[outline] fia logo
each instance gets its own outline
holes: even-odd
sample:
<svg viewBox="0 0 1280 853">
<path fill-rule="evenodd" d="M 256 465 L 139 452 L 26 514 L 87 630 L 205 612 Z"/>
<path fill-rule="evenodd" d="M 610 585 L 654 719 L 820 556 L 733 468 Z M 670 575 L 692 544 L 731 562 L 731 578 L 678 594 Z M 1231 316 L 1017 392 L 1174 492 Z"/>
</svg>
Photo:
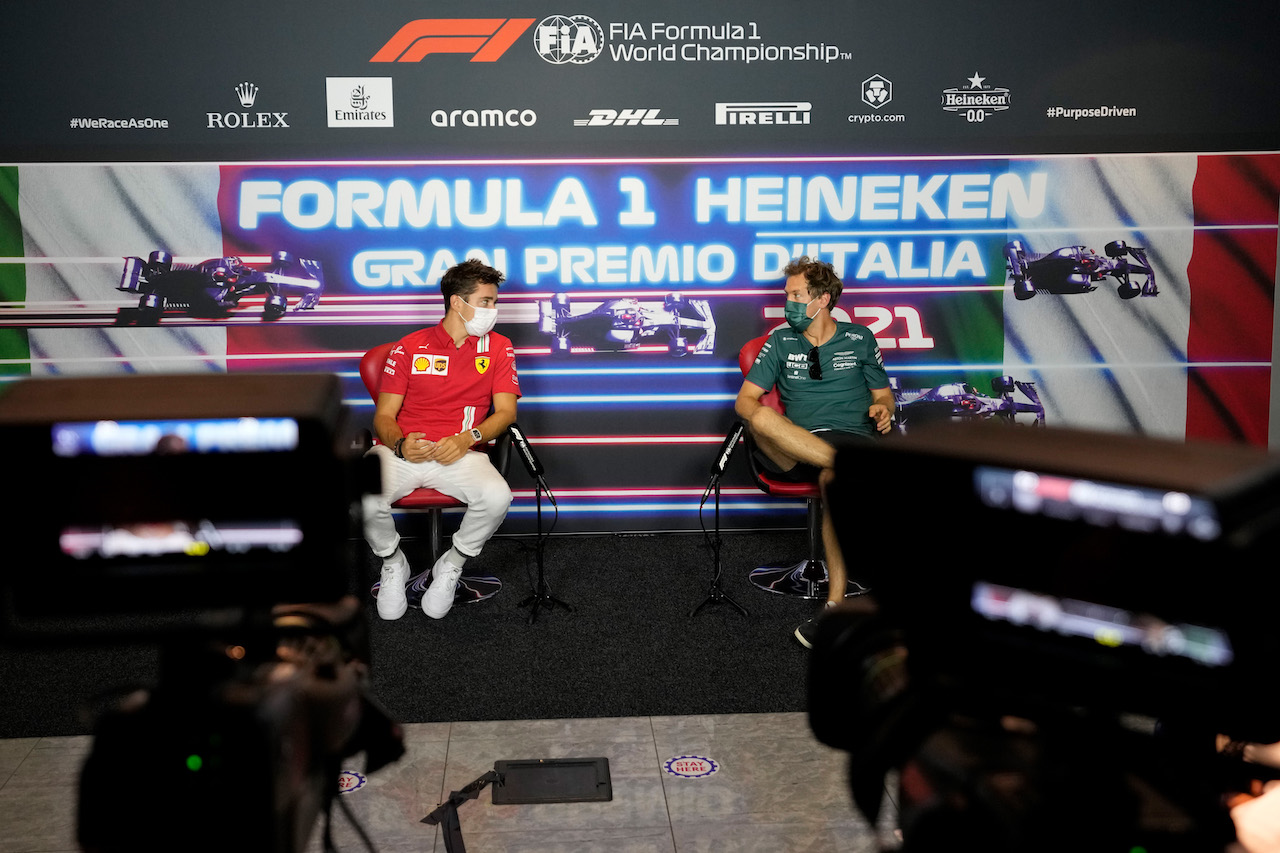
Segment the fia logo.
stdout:
<svg viewBox="0 0 1280 853">
<path fill-rule="evenodd" d="M 604 40 L 602 28 L 595 20 L 584 15 L 561 16 L 555 15 L 543 19 L 537 26 L 535 32 L 535 50 L 540 57 L 551 64 L 586 64 L 596 59 L 603 52 Z"/>
</svg>

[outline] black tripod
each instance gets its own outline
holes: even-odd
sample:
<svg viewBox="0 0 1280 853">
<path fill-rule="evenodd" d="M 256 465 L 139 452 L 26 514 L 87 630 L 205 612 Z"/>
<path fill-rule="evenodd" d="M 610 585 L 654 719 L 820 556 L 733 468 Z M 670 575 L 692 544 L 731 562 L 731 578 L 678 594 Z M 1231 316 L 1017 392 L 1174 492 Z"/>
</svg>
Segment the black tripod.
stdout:
<svg viewBox="0 0 1280 853">
<path fill-rule="evenodd" d="M 723 573 L 720 552 L 722 542 L 720 534 L 720 480 L 726 466 L 745 430 L 745 423 L 738 421 L 722 445 L 711 470 L 711 480 L 708 485 L 707 492 L 715 491 L 714 538 L 711 542 L 713 554 L 713 573 L 708 596 L 690 612 L 690 617 L 696 616 L 707 604 L 728 603 L 745 616 L 749 615 L 747 610 L 722 591 L 721 583 Z M 703 502 L 705 503 L 707 493 L 704 493 Z"/>
<path fill-rule="evenodd" d="M 546 539 L 542 531 L 542 503 L 543 483 L 540 475 L 537 479 L 536 493 L 537 535 L 535 550 L 537 567 L 537 582 L 530 595 L 519 603 L 519 607 L 532 606 L 528 622 L 532 624 L 536 621 L 539 609 L 543 604 L 549 607 L 560 606 L 572 612 L 574 608 L 562 600 L 552 595 L 545 579 L 544 548 Z M 555 506 L 554 496 L 547 490 L 548 497 Z"/>
<path fill-rule="evenodd" d="M 528 623 L 533 624 L 536 620 L 540 607 L 545 605 L 549 607 L 560 606 L 572 612 L 574 608 L 551 594 L 545 576 L 544 550 L 547 537 L 543 535 L 542 516 L 542 498 L 544 491 L 552 505 L 556 505 L 555 497 L 546 486 L 543 476 L 544 469 L 518 425 L 513 423 L 508 429 L 517 448 L 521 459 L 530 475 L 535 481 L 536 513 L 537 535 L 535 549 L 537 568 L 537 580 L 531 594 L 519 603 L 519 607 L 532 606 Z"/>
</svg>

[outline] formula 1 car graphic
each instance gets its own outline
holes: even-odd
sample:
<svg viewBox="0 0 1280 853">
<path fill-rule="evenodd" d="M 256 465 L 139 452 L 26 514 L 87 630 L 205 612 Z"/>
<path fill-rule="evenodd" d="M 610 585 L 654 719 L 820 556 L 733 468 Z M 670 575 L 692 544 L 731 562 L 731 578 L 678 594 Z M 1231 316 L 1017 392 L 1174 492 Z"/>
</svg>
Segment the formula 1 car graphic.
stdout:
<svg viewBox="0 0 1280 853">
<path fill-rule="evenodd" d="M 275 251 L 271 261 L 259 268 L 251 266 L 238 257 L 214 258 L 193 265 L 175 263 L 169 253 L 158 249 L 145 261 L 138 257 L 126 257 L 118 291 L 140 295 L 138 310 L 141 322 L 153 324 L 159 321 L 166 308 L 180 309 L 195 317 L 224 317 L 236 308 L 243 297 L 255 294 L 265 294 L 262 319 L 274 320 L 284 315 L 288 307 L 287 293 L 301 296 L 294 310 L 312 309 L 317 305 L 324 288 L 323 272 L 319 261 L 295 258 L 286 251 Z"/>
<path fill-rule="evenodd" d="M 1117 292 L 1122 299 L 1130 299 L 1136 296 L 1157 296 L 1156 276 L 1143 247 L 1131 247 L 1119 240 L 1108 243 L 1104 246 L 1105 258 L 1084 246 L 1068 246 L 1043 255 L 1028 252 L 1021 241 L 1015 239 L 1004 246 L 1007 268 L 1013 279 L 1013 291 L 1017 300 L 1028 300 L 1040 291 L 1058 294 L 1087 293 L 1096 289 L 1096 284 L 1110 276 L 1118 282 Z M 1136 276 L 1146 277 L 1141 281 L 1132 280 Z"/>
<path fill-rule="evenodd" d="M 680 293 L 668 293 L 662 301 L 644 301 L 634 298 L 619 298 L 573 306 L 568 294 L 557 294 L 551 299 L 539 303 L 539 331 L 553 336 L 552 353 L 636 350 L 652 339 L 655 346 L 664 342 L 668 353 L 677 357 L 689 354 L 711 354 L 714 348 L 716 327 L 709 304 L 706 300 L 684 298 Z M 576 314 L 574 308 L 584 309 Z"/>
<path fill-rule="evenodd" d="M 966 383 L 960 382 L 943 384 L 914 394 L 902 391 L 896 377 L 891 377 L 890 384 L 896 403 L 895 419 L 899 430 L 906 433 L 912 426 L 942 421 L 971 420 L 997 418 L 1015 425 L 1019 414 L 1034 414 L 1033 426 L 1045 426 L 1045 408 L 1038 395 L 1034 383 L 1018 381 L 1007 375 L 992 380 L 992 396 L 985 396 Z M 1027 402 L 1015 399 L 1015 392 L 1020 392 Z"/>
</svg>

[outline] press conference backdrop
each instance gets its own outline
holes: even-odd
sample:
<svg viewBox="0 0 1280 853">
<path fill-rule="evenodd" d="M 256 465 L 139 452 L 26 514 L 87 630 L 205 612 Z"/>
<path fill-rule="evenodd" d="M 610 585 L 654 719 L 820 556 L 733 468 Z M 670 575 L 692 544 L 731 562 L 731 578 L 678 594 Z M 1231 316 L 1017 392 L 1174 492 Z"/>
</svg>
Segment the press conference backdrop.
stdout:
<svg viewBox="0 0 1280 853">
<path fill-rule="evenodd" d="M 732 420 L 741 344 L 781 324 L 782 266 L 800 253 L 832 261 L 847 285 L 835 315 L 868 325 L 879 343 L 905 413 L 1017 411 L 1017 421 L 1270 444 L 1280 428 L 1272 377 L 1280 158 L 1280 74 L 1275 3 L 988 3 L 976 10 L 943 3 L 623 2 L 566 7 L 524 2 L 242 3 L 25 4 L 5 12 L 0 38 L 8 96 L 0 107 L 0 373 L 16 376 L 149 371 L 335 371 L 345 378 L 348 401 L 368 418 L 372 408 L 355 370 L 365 349 L 440 319 L 439 273 L 473 255 L 505 270 L 498 329 L 515 342 L 523 391 L 519 412 L 558 498 L 557 530 L 695 529 L 710 463 Z M 802 508 L 762 497 L 736 462 L 724 484 L 721 510 L 728 527 L 794 524 Z M 535 511 L 532 487 L 518 487 L 512 526 L 528 528 Z"/>
</svg>

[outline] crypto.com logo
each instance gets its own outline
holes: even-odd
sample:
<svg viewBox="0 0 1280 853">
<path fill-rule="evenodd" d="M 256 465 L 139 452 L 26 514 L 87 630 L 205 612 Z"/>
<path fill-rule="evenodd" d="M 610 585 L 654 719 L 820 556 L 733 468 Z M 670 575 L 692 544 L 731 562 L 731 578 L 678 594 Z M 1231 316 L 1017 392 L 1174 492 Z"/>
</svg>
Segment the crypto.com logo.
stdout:
<svg viewBox="0 0 1280 853">
<path fill-rule="evenodd" d="M 450 53 L 472 54 L 471 62 L 494 62 L 535 22 L 533 18 L 476 18 L 472 19 L 419 19 L 406 24 L 371 58 L 370 62 L 418 62 L 429 54 Z"/>
</svg>

